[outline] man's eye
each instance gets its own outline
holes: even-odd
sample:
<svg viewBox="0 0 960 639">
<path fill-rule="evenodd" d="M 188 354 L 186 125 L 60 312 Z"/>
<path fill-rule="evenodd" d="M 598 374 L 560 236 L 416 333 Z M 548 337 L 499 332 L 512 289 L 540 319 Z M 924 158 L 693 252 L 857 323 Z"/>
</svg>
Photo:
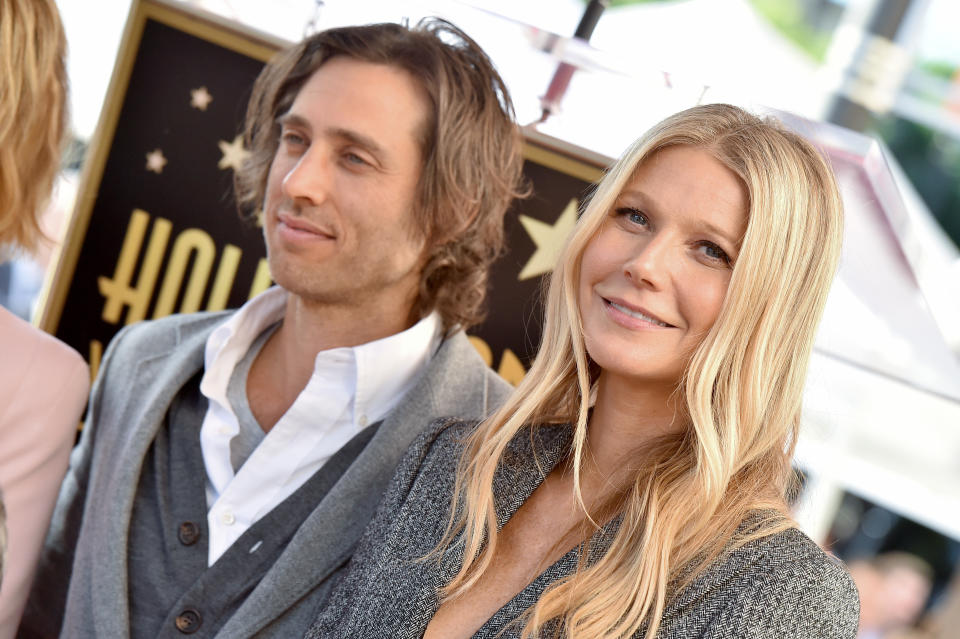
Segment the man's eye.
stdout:
<svg viewBox="0 0 960 639">
<path fill-rule="evenodd" d="M 357 154 L 348 152 L 344 154 L 344 158 L 348 163 L 358 165 L 365 165 L 369 163 Z"/>
<path fill-rule="evenodd" d="M 295 132 L 287 131 L 282 134 L 282 139 L 284 143 L 291 145 L 302 146 L 306 144 L 306 141 L 304 137 Z"/>
</svg>

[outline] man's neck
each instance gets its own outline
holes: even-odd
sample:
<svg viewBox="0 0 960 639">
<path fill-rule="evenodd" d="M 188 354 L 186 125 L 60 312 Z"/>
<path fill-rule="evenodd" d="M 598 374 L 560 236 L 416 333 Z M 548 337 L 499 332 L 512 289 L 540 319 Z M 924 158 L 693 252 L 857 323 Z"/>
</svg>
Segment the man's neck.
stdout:
<svg viewBox="0 0 960 639">
<path fill-rule="evenodd" d="M 335 348 L 356 346 L 378 340 L 403 331 L 413 324 L 408 313 L 397 313 L 393 315 L 378 315 L 355 309 L 311 303 L 291 293 L 288 297 L 284 317 L 280 326 L 268 340 L 252 364 L 247 383 L 247 394 L 251 411 L 267 433 L 289 408 L 309 381 L 314 371 L 316 356 L 319 352 Z"/>
</svg>

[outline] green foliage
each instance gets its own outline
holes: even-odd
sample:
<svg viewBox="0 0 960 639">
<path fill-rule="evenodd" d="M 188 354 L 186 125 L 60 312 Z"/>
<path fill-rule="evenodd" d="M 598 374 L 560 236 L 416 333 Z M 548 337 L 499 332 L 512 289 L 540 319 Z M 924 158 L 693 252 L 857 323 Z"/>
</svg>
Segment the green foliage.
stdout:
<svg viewBox="0 0 960 639">
<path fill-rule="evenodd" d="M 802 7 L 798 0 L 749 0 L 750 4 L 760 15 L 766 19 L 784 36 L 817 62 L 823 62 L 832 34 L 820 32 L 811 27 L 804 19 Z"/>
<path fill-rule="evenodd" d="M 960 246 L 960 182 L 956 179 L 960 172 L 960 140 L 920 124 L 892 115 L 879 120 L 876 131 L 889 147 L 906 174 L 946 233 Z"/>
<path fill-rule="evenodd" d="M 929 60 L 927 61 L 921 61 L 917 64 L 921 69 L 934 76 L 947 80 L 952 80 L 960 69 L 955 63 L 944 61 L 935 61 Z"/>
</svg>

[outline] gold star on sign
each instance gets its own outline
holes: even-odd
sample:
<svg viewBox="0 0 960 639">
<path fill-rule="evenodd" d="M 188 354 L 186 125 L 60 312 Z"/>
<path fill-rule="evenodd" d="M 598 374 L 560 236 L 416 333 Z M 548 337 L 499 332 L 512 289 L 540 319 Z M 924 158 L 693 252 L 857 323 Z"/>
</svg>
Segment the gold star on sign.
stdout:
<svg viewBox="0 0 960 639">
<path fill-rule="evenodd" d="M 217 164 L 220 169 L 232 168 L 234 171 L 239 170 L 243 162 L 248 156 L 250 152 L 243 147 L 242 135 L 238 135 L 229 143 L 222 140 L 217 143 L 223 155 L 221 159 Z"/>
<path fill-rule="evenodd" d="M 168 162 L 160 149 L 156 149 L 151 152 L 146 154 L 146 170 L 161 174 L 163 169 Z"/>
<path fill-rule="evenodd" d="M 201 111 L 205 111 L 213 98 L 205 86 L 202 86 L 198 88 L 191 90 L 191 106 Z"/>
<path fill-rule="evenodd" d="M 523 281 L 552 271 L 567 237 L 576 224 L 578 204 L 577 199 L 572 199 L 560 215 L 554 224 L 550 225 L 530 217 L 522 215 L 518 218 L 537 248 L 520 273 L 517 280 Z"/>
</svg>

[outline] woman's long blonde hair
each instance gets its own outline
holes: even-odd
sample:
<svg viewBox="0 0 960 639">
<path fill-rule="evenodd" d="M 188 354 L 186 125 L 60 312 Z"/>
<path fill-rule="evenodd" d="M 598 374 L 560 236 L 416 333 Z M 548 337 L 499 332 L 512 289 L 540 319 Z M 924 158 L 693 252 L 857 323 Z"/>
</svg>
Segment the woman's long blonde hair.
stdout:
<svg viewBox="0 0 960 639">
<path fill-rule="evenodd" d="M 66 105 L 67 83 L 65 64 L 66 41 L 55 0 L 3 0 L 0 4 L 0 134 L 0 247 L 15 244 L 29 250 L 35 248 L 42 235 L 38 217 L 47 201 L 59 167 L 67 117 Z"/>
<path fill-rule="evenodd" d="M 734 106 L 717 104 L 695 107 L 665 119 L 632 145 L 600 183 L 566 245 L 549 284 L 541 349 L 532 367 L 510 400 L 469 437 L 459 468 L 454 498 L 463 506 L 455 509 L 439 551 L 463 530 L 464 565 L 441 595 L 450 599 L 467 591 L 490 565 L 497 543 L 497 523 L 492 492 L 493 475 L 511 439 L 527 425 L 571 422 L 574 429 L 571 457 L 578 500 L 590 400 L 597 376 L 585 350 L 577 294 L 582 254 L 643 159 L 668 146 L 686 145 L 705 150 L 740 177 L 747 188 L 750 202 L 747 227 L 720 315 L 692 357 L 677 391 L 684 397 L 690 425 L 682 434 L 648 449 L 635 478 L 616 502 L 622 521 L 605 555 L 589 564 L 583 559 L 576 573 L 553 584 L 523 618 L 523 637 L 536 636 L 551 619 L 567 636 L 628 637 L 644 629 L 647 639 L 655 636 L 668 600 L 726 550 L 792 526 L 784 501 L 792 479 L 790 463 L 800 419 L 801 396 L 815 332 L 839 258 L 842 233 L 842 203 L 831 168 L 812 145 L 773 120 L 760 119 Z"/>
</svg>

